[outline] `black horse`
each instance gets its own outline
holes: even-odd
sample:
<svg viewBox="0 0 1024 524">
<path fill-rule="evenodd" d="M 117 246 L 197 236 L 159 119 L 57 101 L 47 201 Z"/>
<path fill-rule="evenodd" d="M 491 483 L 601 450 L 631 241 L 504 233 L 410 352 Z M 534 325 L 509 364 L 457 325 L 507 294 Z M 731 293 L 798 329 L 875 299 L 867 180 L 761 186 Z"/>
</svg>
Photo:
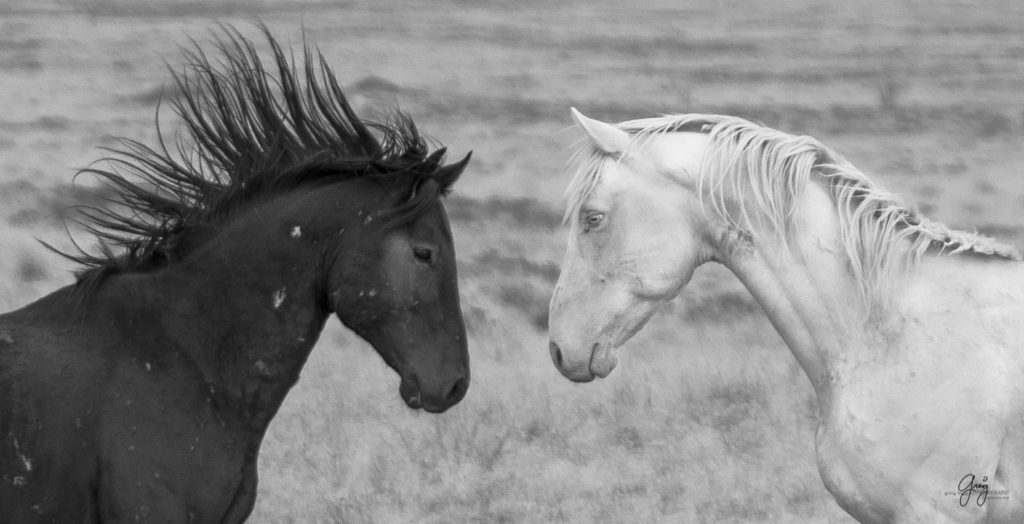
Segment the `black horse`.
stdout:
<svg viewBox="0 0 1024 524">
<path fill-rule="evenodd" d="M 102 253 L 90 255 L 81 250 L 66 254 L 85 265 L 76 282 L 0 319 L 0 522 L 241 522 L 255 505 L 258 451 L 265 431 L 299 374 L 330 313 L 370 343 L 401 378 L 400 396 L 411 407 L 440 413 L 463 399 L 469 383 L 467 341 L 460 308 L 453 240 L 442 200 L 469 160 L 443 165 L 444 149 L 432 152 L 407 116 L 399 114 L 382 123 L 363 122 L 354 113 L 321 55 L 305 47 L 303 67 L 294 63 L 264 27 L 274 60 L 265 67 L 254 44 L 229 27 L 216 37 L 216 61 L 198 47 L 185 52 L 187 68 L 174 76 L 179 94 L 173 105 L 184 126 L 173 146 L 148 147 L 132 140 L 114 151 L 109 169 L 89 169 L 112 188 L 112 205 L 87 210 L 83 223 L 99 237 Z"/>
</svg>

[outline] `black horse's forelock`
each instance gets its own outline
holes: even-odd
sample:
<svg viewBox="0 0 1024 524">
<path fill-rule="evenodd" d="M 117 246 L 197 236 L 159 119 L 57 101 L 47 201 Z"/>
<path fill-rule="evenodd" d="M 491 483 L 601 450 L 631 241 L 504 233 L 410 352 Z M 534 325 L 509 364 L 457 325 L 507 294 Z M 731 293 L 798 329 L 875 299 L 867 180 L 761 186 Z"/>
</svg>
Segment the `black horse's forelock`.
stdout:
<svg viewBox="0 0 1024 524">
<path fill-rule="evenodd" d="M 292 50 L 287 53 L 263 24 L 259 26 L 271 49 L 272 67 L 265 67 L 254 44 L 233 27 L 223 25 L 213 38 L 219 60 L 211 60 L 196 41 L 185 52 L 185 70 L 171 72 L 180 96 L 170 102 L 184 129 L 169 146 L 158 126 L 158 144 L 155 148 L 132 139 L 122 139 L 120 147 L 108 149 L 107 168 L 90 167 L 79 172 L 98 176 L 110 188 L 109 206 L 82 208 L 80 223 L 99 240 L 100 252 L 94 255 L 77 246 L 74 252 L 57 252 L 80 264 L 79 281 L 94 284 L 110 273 L 149 270 L 185 256 L 192 234 L 220 222 L 247 203 L 315 181 L 326 182 L 369 176 L 388 177 L 407 192 L 404 203 L 382 213 L 394 225 L 413 219 L 449 190 L 468 159 L 444 167 L 444 147 L 431 153 L 429 145 L 407 114 L 396 112 L 382 122 L 363 121 L 355 114 L 322 54 L 304 41 L 302 68 L 297 67 Z M 435 180 L 431 190 L 423 190 L 428 180 Z"/>
</svg>

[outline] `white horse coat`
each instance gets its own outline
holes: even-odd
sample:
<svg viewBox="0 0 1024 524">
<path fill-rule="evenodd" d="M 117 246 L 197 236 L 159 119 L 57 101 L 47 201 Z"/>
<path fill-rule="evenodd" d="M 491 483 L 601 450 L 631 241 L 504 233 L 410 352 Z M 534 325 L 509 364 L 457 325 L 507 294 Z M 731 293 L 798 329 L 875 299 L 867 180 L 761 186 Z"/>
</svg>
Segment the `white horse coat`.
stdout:
<svg viewBox="0 0 1024 524">
<path fill-rule="evenodd" d="M 862 522 L 1024 522 L 1024 265 L 1013 248 L 927 220 L 884 191 L 839 156 L 812 138 L 792 136 L 736 118 L 710 115 L 682 115 L 609 124 L 573 113 L 588 138 L 575 157 L 577 171 L 569 190 L 570 241 L 550 309 L 551 357 L 568 378 L 583 382 L 608 375 L 616 365 L 615 349 L 640 329 L 658 307 L 680 293 L 699 264 L 718 261 L 737 275 L 763 308 L 809 377 L 817 396 L 820 418 L 816 439 L 819 470 L 826 487 L 846 511 Z"/>
</svg>

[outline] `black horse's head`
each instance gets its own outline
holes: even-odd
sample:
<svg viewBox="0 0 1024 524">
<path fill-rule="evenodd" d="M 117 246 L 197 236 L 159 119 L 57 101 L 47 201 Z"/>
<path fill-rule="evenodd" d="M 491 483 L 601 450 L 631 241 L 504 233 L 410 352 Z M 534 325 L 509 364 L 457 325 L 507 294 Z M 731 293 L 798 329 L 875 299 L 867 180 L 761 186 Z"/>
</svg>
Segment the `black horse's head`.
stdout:
<svg viewBox="0 0 1024 524">
<path fill-rule="evenodd" d="M 313 231 L 294 231 L 318 246 L 319 305 L 336 313 L 342 322 L 368 341 L 402 378 L 400 392 L 407 405 L 440 413 L 464 398 L 469 382 L 467 340 L 460 307 L 453 239 L 442 201 L 470 158 L 444 166 L 445 149 L 433 151 L 407 115 L 396 113 L 383 122 L 364 121 L 354 113 L 325 58 L 306 44 L 303 68 L 292 63 L 293 52 L 284 50 L 263 26 L 275 63 L 268 70 L 255 45 L 229 26 L 216 42 L 225 57 L 212 63 L 201 49 L 187 53 L 187 72 L 174 76 L 183 96 L 171 103 L 184 124 L 187 140 L 175 148 L 151 148 L 131 140 L 111 161 L 142 178 L 141 184 L 114 171 L 87 169 L 113 185 L 125 214 L 101 210 L 91 216 L 91 228 L 106 246 L 126 248 L 124 256 L 68 254 L 87 268 L 82 277 L 92 283 L 116 271 L 153 269 L 187 257 L 202 232 L 277 196 L 308 190 L 311 194 L 290 217 L 310 218 Z"/>
<path fill-rule="evenodd" d="M 343 323 L 370 343 L 401 378 L 400 394 L 408 406 L 440 413 L 460 401 L 466 393 L 470 377 L 466 333 L 460 306 L 454 243 L 442 199 L 463 169 L 468 159 L 446 166 L 438 165 L 444 150 L 435 153 L 412 170 L 427 170 L 424 176 L 369 176 L 350 181 L 360 185 L 359 190 L 346 193 L 356 199 L 347 208 L 352 215 L 343 234 L 346 238 L 338 247 L 347 251 L 332 257 L 328 280 L 331 306 Z"/>
</svg>

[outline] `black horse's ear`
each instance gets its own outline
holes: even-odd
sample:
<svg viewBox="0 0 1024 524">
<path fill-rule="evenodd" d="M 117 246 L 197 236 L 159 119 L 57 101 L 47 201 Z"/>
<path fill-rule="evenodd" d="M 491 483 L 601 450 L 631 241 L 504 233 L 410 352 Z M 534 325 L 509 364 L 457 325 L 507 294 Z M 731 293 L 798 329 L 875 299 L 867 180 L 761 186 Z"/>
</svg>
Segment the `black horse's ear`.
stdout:
<svg viewBox="0 0 1024 524">
<path fill-rule="evenodd" d="M 441 148 L 428 155 L 422 162 L 422 165 L 426 167 L 426 169 L 433 170 L 437 168 L 441 163 L 445 154 L 446 154 L 447 148 L 442 146 Z"/>
<path fill-rule="evenodd" d="M 443 192 L 447 193 L 460 176 L 467 165 L 472 155 L 471 150 L 463 159 L 457 162 L 441 167 L 432 178 L 433 178 Z"/>
</svg>

